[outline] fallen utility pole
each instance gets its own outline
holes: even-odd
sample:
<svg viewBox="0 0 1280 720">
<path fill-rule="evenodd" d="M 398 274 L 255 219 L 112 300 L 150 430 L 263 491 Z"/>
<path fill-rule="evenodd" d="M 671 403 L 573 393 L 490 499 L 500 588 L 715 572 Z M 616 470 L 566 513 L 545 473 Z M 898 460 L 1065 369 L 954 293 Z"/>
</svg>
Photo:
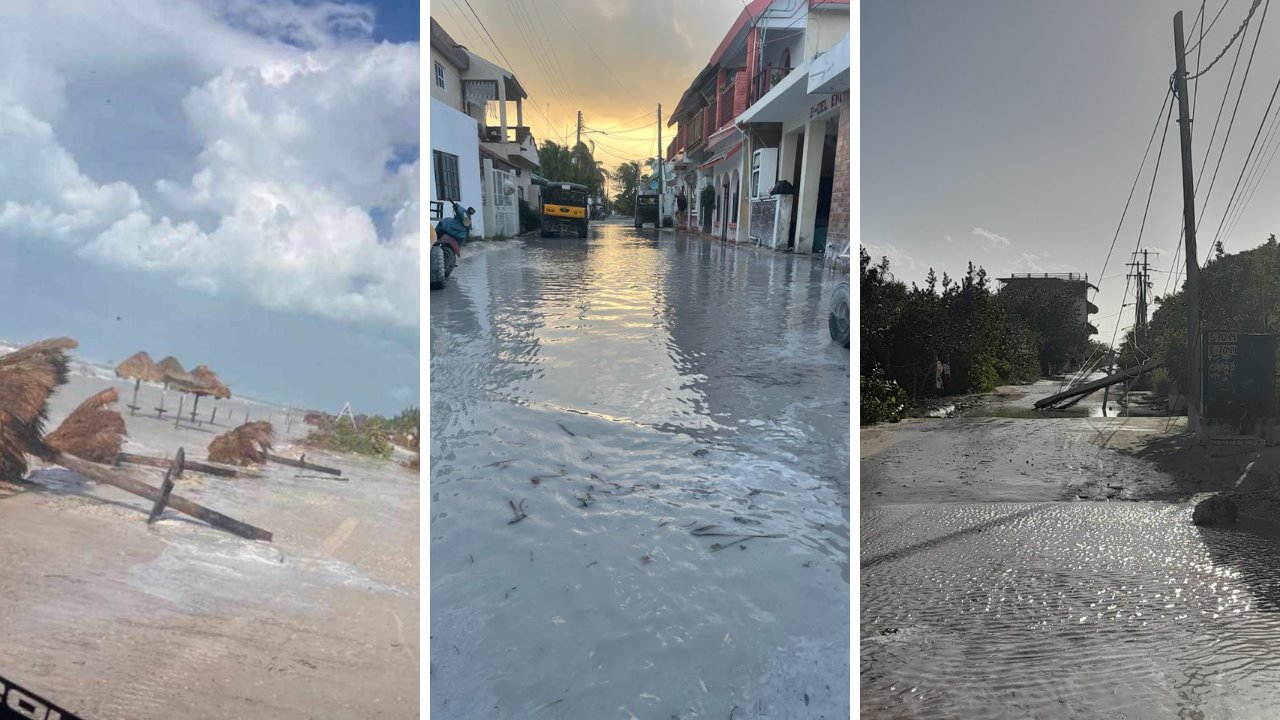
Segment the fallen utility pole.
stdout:
<svg viewBox="0 0 1280 720">
<path fill-rule="evenodd" d="M 53 459 L 53 463 L 77 472 L 93 480 L 116 487 L 130 493 L 158 503 L 165 497 L 165 506 L 204 521 L 210 525 L 248 539 L 271 541 L 273 536 L 270 532 L 236 520 L 177 495 L 169 495 L 166 499 L 163 491 L 132 477 L 125 472 L 59 452 Z"/>
<path fill-rule="evenodd" d="M 240 477 L 263 478 L 262 474 L 254 472 L 225 467 L 192 460 L 185 460 L 185 469 L 223 477 Z M 166 469 L 170 467 L 170 461 L 160 458 L 123 452 L 118 454 L 117 459 L 118 463 L 126 463 Z"/>
<path fill-rule="evenodd" d="M 1156 369 L 1164 365 L 1162 360 L 1152 359 L 1140 365 L 1119 372 L 1104 378 L 1077 386 L 1066 391 L 1051 395 L 1035 402 L 1033 406 L 1037 409 L 1044 409 L 1064 400 L 1080 395 L 1086 395 L 1100 389 L 1129 380 Z"/>
<path fill-rule="evenodd" d="M 1182 169 L 1184 234 L 1185 238 L 1186 281 L 1188 304 L 1187 331 L 1189 367 L 1187 397 L 1188 426 L 1195 434 L 1198 444 L 1203 444 L 1207 436 L 1201 422 L 1202 381 L 1200 364 L 1199 337 L 1200 307 L 1199 299 L 1200 281 L 1197 250 L 1191 141 L 1191 122 L 1187 92 L 1187 76 L 1182 11 L 1174 15 L 1174 39 L 1176 68 L 1174 80 L 1178 103 Z"/>
<path fill-rule="evenodd" d="M 328 467 L 306 462 L 304 454 L 300 459 L 296 460 L 276 455 L 269 453 L 265 453 L 266 460 L 294 467 L 325 473 L 341 477 L 342 473 L 339 469 Z"/>
</svg>

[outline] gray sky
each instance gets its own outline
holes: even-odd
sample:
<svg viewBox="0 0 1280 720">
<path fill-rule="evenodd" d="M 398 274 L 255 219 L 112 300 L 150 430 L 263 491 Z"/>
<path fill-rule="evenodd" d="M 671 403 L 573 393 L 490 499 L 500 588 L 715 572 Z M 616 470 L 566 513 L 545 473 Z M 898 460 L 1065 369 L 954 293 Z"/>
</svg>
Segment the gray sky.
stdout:
<svg viewBox="0 0 1280 720">
<path fill-rule="evenodd" d="M 1160 136 L 1156 140 L 1101 284 L 1097 281 L 1174 68 L 1172 17 L 1181 8 L 1189 32 L 1200 9 L 1200 2 L 1079 0 L 1074 2 L 871 0 L 861 5 L 861 241 L 876 258 L 887 254 L 899 279 L 922 282 L 929 266 L 959 277 L 970 259 L 996 277 L 1012 272 L 1085 272 L 1099 287 L 1099 339 L 1110 342 L 1125 285 L 1125 264 L 1135 248 Z M 1204 260 L 1277 80 L 1280 58 L 1280 7 L 1268 15 L 1222 166 L 1205 211 L 1204 200 L 1262 11 L 1260 7 L 1250 26 L 1207 171 L 1198 192 L 1199 254 Z M 1160 251 L 1155 267 L 1170 270 L 1182 225 L 1179 143 L 1175 108 L 1141 246 Z M 1255 246 L 1280 229 L 1280 208 L 1270 201 L 1280 187 L 1280 168 L 1262 174 L 1257 189 L 1225 243 L 1228 253 Z M 1193 141 L 1194 168 L 1198 174 L 1236 52 L 1235 46 L 1198 82 Z M 1250 0 L 1232 0 L 1204 38 L 1204 65 L 1221 50 L 1248 13 Z M 1163 294 L 1168 274 L 1153 274 L 1154 294 Z M 1211 21 L 1223 0 L 1208 0 L 1205 12 Z M 1122 318 L 1125 326 L 1133 320 L 1131 306 Z M 1262 164 L 1280 141 L 1277 133 Z"/>
<path fill-rule="evenodd" d="M 118 361 L 138 350 L 177 357 L 187 367 L 206 362 L 236 391 L 268 400 L 336 411 L 349 399 L 357 412 L 392 412 L 417 403 L 419 384 L 419 74 L 418 15 L 394 4 L 238 0 L 15 0 L 0 5 L 0 161 L 0 340 L 23 342 L 61 334 L 76 337 L 86 361 Z"/>
</svg>

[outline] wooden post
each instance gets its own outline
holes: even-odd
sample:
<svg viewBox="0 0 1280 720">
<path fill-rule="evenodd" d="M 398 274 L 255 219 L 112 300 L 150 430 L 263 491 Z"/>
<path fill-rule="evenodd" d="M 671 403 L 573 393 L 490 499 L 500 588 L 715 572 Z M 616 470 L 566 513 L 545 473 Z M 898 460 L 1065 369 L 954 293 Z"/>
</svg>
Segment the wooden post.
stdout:
<svg viewBox="0 0 1280 720">
<path fill-rule="evenodd" d="M 1191 121 L 1189 109 L 1182 12 L 1178 11 L 1174 17 L 1174 37 L 1176 70 L 1174 78 L 1178 103 L 1183 189 L 1183 211 L 1186 265 L 1186 281 L 1188 305 L 1187 328 L 1189 367 L 1187 402 L 1188 426 L 1195 433 L 1198 444 L 1205 444 L 1207 437 L 1201 416 L 1202 386 L 1200 352 L 1200 305 L 1199 300 L 1200 280 L 1196 242 L 1196 228 L 1194 198 L 1195 191 L 1191 142 Z"/>
<path fill-rule="evenodd" d="M 285 435 L 287 436 L 290 430 L 293 417 L 293 412 L 291 408 L 287 411 L 286 422 L 286 430 Z"/>
<path fill-rule="evenodd" d="M 138 409 L 137 400 L 141 378 L 135 378 L 135 387 L 133 392 L 132 401 L 129 406 L 131 415 L 134 415 Z"/>
<path fill-rule="evenodd" d="M 216 416 L 218 408 L 216 402 L 212 412 L 210 421 L 211 425 L 215 424 Z"/>
<path fill-rule="evenodd" d="M 180 397 L 180 403 L 179 408 L 175 416 L 175 429 L 179 427 L 180 417 L 181 419 L 183 403 L 185 399 L 185 392 Z"/>
<path fill-rule="evenodd" d="M 166 382 L 162 387 L 162 396 L 160 401 L 160 405 L 156 408 L 158 417 L 162 417 L 166 411 L 165 406 L 165 402 L 167 395 L 168 384 Z"/>
<path fill-rule="evenodd" d="M 243 477 L 260 478 L 265 477 L 260 473 L 234 468 L 221 466 L 194 460 L 184 460 L 184 469 L 222 477 Z M 122 452 L 117 455 L 117 462 L 160 468 L 168 468 L 171 464 L 163 458 L 153 457 Z"/>
<path fill-rule="evenodd" d="M 194 396 L 193 407 L 191 413 L 192 422 L 197 424 L 198 427 L 200 424 L 197 417 L 198 402 L 201 396 L 198 392 Z"/>
<path fill-rule="evenodd" d="M 173 460 L 165 475 L 160 492 L 160 496 L 156 500 L 148 520 L 148 524 L 154 523 L 162 514 L 169 501 L 177 477 L 181 476 L 185 459 L 184 450 L 180 447 L 177 451 Z"/>
<path fill-rule="evenodd" d="M 302 459 L 296 460 L 268 453 L 264 456 L 270 461 L 294 467 L 321 472 L 338 476 L 342 475 L 341 470 L 305 462 L 305 454 Z"/>
<path fill-rule="evenodd" d="M 154 501 L 160 498 L 161 491 L 122 472 L 63 453 L 58 453 L 54 459 L 54 463 L 79 473 L 93 480 L 114 486 L 132 494 Z M 211 525 L 248 539 L 258 539 L 271 541 L 273 536 L 270 532 L 239 521 L 200 505 L 178 495 L 170 494 L 167 506 L 186 514 L 204 521 Z"/>
</svg>

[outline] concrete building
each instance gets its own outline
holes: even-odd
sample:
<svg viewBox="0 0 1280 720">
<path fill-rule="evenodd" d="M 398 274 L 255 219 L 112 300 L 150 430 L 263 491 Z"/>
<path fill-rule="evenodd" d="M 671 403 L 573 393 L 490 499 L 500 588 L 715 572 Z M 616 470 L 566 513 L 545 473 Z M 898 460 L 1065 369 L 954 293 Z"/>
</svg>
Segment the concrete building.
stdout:
<svg viewBox="0 0 1280 720">
<path fill-rule="evenodd" d="M 429 111 L 431 157 L 429 161 L 428 198 L 445 204 L 434 208 L 446 214 L 450 212 L 447 201 L 456 201 L 463 205 L 480 209 L 483 203 L 479 137 L 476 120 L 464 112 L 461 77 L 470 67 L 470 56 L 432 18 L 431 22 L 430 73 L 431 93 Z M 472 218 L 472 232 L 478 236 L 484 236 L 486 229 L 484 215 L 478 211 Z"/>
<path fill-rule="evenodd" d="M 458 44 L 432 17 L 430 54 L 432 174 L 432 199 L 459 199 L 443 196 L 457 191 L 463 204 L 477 208 L 472 230 L 479 235 L 514 235 L 519 233 L 519 199 L 537 206 L 541 201 L 532 177 L 540 168 L 536 140 L 523 121 L 523 101 L 529 97 L 514 73 Z"/>
<path fill-rule="evenodd" d="M 683 95 L 671 120 L 680 126 L 666 156 L 676 163 L 679 187 L 691 200 L 683 224 L 724 240 L 756 243 L 780 250 L 836 255 L 848 248 L 849 151 L 848 140 L 849 6 L 847 0 L 755 0 L 744 7 L 708 62 Z M 706 185 L 713 188 L 716 201 L 710 213 L 703 213 L 699 196 Z M 770 194 L 781 179 L 792 185 L 792 194 Z M 840 223 L 833 243 L 827 243 L 833 223 Z M 840 144 L 840 127 L 844 127 L 844 145 Z M 838 190 L 843 204 L 835 205 Z"/>
<path fill-rule="evenodd" d="M 1014 273 L 1006 278 L 998 278 L 1004 286 L 1029 284 L 1034 285 L 1051 284 L 1055 287 L 1066 286 L 1077 298 L 1075 302 L 1075 314 L 1078 321 L 1087 326 L 1088 335 L 1098 334 L 1098 330 L 1089 320 L 1089 315 L 1098 313 L 1098 307 L 1088 300 L 1088 289 L 1097 291 L 1097 287 L 1089 283 L 1087 274 L 1073 273 Z"/>
</svg>

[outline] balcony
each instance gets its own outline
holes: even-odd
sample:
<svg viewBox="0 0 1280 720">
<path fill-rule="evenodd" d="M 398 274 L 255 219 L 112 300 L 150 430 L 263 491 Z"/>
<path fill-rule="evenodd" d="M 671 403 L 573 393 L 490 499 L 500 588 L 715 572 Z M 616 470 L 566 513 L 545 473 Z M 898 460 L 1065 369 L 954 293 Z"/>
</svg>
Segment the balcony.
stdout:
<svg viewBox="0 0 1280 720">
<path fill-rule="evenodd" d="M 505 139 L 503 136 L 502 129 L 500 126 L 488 126 L 481 128 L 480 139 L 482 142 L 495 143 L 503 142 L 516 143 L 523 143 L 527 138 L 531 137 L 531 132 L 529 127 L 525 126 L 514 127 L 508 125 Z"/>
<path fill-rule="evenodd" d="M 756 73 L 749 86 L 749 94 L 747 106 L 753 105 L 762 97 L 789 75 L 793 68 L 776 66 L 766 66 Z"/>
<path fill-rule="evenodd" d="M 732 119 L 734 104 L 736 85 L 731 82 L 725 86 L 720 93 L 717 105 L 718 107 L 718 113 L 716 129 L 722 128 Z"/>
</svg>

